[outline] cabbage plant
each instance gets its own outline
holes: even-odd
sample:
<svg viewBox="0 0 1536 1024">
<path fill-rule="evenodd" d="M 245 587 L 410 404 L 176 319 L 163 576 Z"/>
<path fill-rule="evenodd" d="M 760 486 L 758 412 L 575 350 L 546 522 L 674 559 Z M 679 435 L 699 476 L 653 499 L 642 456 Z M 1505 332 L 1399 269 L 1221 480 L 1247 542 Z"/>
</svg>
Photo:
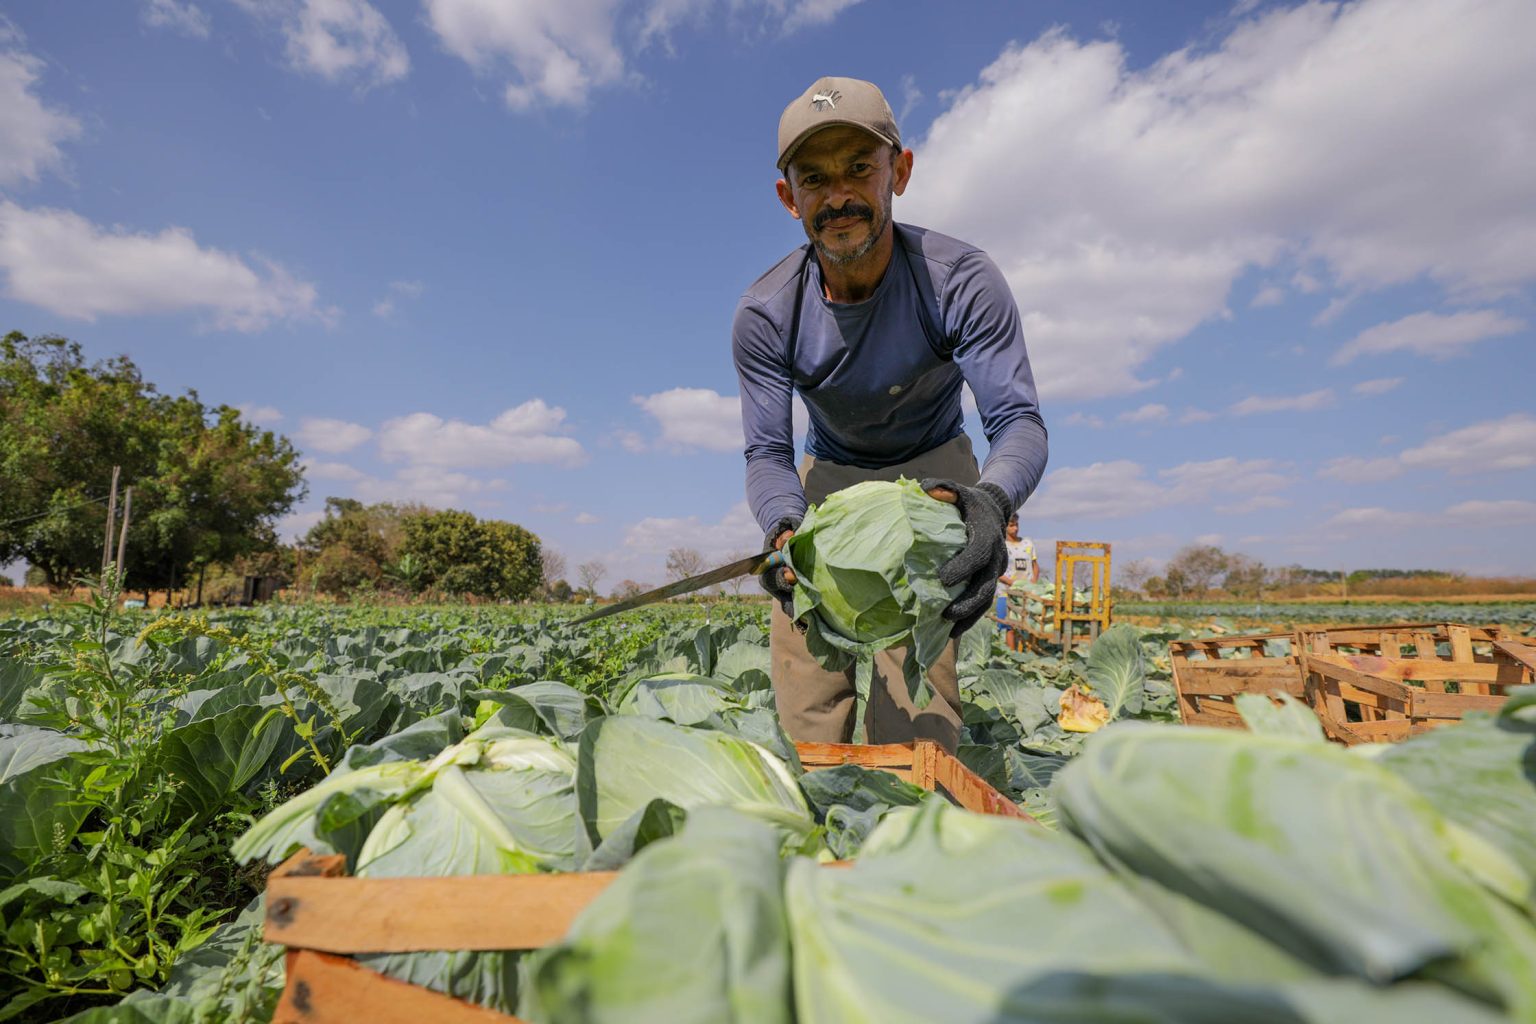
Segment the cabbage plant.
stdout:
<svg viewBox="0 0 1536 1024">
<path fill-rule="evenodd" d="M 925 674 L 944 651 L 954 625 L 941 614 L 961 587 L 945 587 L 938 581 L 938 569 L 965 546 L 967 530 L 955 506 L 929 497 L 915 481 L 904 478 L 896 482 L 869 481 L 834 493 L 812 508 L 783 550 L 797 580 L 793 603 L 794 618 L 806 626 L 809 650 L 825 668 L 838 671 L 853 663 L 860 708 L 856 718 L 856 740 L 862 740 L 862 708 L 867 703 L 874 653 L 897 645 L 910 646 L 906 683 L 915 706 L 925 707 L 932 695 Z"/>
</svg>

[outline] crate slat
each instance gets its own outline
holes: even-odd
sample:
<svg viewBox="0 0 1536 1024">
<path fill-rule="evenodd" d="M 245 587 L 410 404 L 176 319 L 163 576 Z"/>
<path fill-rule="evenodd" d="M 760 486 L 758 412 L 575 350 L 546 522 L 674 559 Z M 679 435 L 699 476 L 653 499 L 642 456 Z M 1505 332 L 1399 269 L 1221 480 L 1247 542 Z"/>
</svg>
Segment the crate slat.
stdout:
<svg viewBox="0 0 1536 1024">
<path fill-rule="evenodd" d="M 335 953 L 417 952 L 448 949 L 481 951 L 538 949 L 563 939 L 573 918 L 616 878 L 618 872 L 577 872 L 556 874 L 398 878 L 312 877 L 275 876 L 269 880 L 265 939 L 270 942 Z"/>
<path fill-rule="evenodd" d="M 387 1024 L 430 1021 L 434 1024 L 527 1024 L 524 1020 L 375 973 L 347 958 L 299 948 L 286 954 L 287 983 L 273 1018 L 273 1024 Z"/>
</svg>

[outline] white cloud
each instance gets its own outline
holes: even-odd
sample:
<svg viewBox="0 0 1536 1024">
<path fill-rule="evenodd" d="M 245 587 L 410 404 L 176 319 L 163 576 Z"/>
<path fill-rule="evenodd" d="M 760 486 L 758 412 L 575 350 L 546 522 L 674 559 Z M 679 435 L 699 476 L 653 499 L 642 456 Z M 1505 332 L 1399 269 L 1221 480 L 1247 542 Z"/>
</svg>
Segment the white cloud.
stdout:
<svg viewBox="0 0 1536 1024">
<path fill-rule="evenodd" d="M 581 512 L 574 517 L 574 523 L 581 525 L 591 525 L 601 522 L 600 517 L 588 512 Z"/>
<path fill-rule="evenodd" d="M 1218 514 L 1233 515 L 1247 514 L 1258 511 L 1290 506 L 1291 502 L 1285 499 L 1272 495 L 1257 495 L 1241 501 L 1228 504 L 1215 506 L 1214 509 Z"/>
<path fill-rule="evenodd" d="M 77 119 L 67 113 L 45 105 L 32 90 L 43 68 L 43 62 L 28 54 L 14 49 L 0 53 L 0 187 L 38 180 L 42 173 L 61 164 L 63 160 L 61 144 L 79 136 L 81 128 Z M 16 41 L 0 35 L 0 46 Z"/>
<path fill-rule="evenodd" d="M 1525 322 L 1494 310 L 1477 310 L 1447 315 L 1425 312 L 1368 328 L 1341 347 L 1329 361 L 1334 365 L 1347 364 L 1362 355 L 1404 351 L 1441 359 L 1460 354 L 1469 346 L 1478 342 L 1519 332 L 1527 326 Z"/>
<path fill-rule="evenodd" d="M 1237 416 L 1281 412 L 1304 412 L 1313 411 L 1331 406 L 1335 403 L 1335 395 L 1332 389 L 1322 389 L 1299 395 L 1291 396 L 1251 396 L 1241 400 L 1230 407 L 1229 412 Z"/>
<path fill-rule="evenodd" d="M 1221 493 L 1247 495 L 1282 489 L 1289 484 L 1291 478 L 1280 471 L 1280 465 L 1271 459 L 1242 460 L 1232 456 L 1211 460 L 1185 463 L 1175 467 L 1159 471 L 1159 476 L 1169 481 L 1181 501 L 1201 501 L 1212 495 Z"/>
<path fill-rule="evenodd" d="M 420 297 L 424 290 L 424 285 L 418 281 L 395 281 L 390 283 L 387 295 L 372 306 L 372 311 L 375 316 L 386 319 L 392 316 L 396 309 L 397 300 L 404 298 L 412 299 Z"/>
<path fill-rule="evenodd" d="M 1536 468 L 1536 416 L 1518 413 L 1498 419 L 1471 425 L 1431 439 L 1421 446 L 1404 451 L 1399 457 L 1403 465 L 1412 468 L 1442 469 L 1455 475 Z"/>
<path fill-rule="evenodd" d="M 861 0 L 797 0 L 788 4 L 780 0 L 769 0 L 767 5 L 770 9 L 783 11 L 783 32 L 787 34 L 802 28 L 828 23 L 843 11 L 863 1 Z"/>
<path fill-rule="evenodd" d="M 585 106 L 596 89 L 644 80 L 629 68 L 631 55 L 655 43 L 670 51 L 670 31 L 683 22 L 700 22 L 718 10 L 733 18 L 761 18 L 762 27 L 785 34 L 827 22 L 862 0 L 764 0 L 756 6 L 730 0 L 423 0 L 428 22 L 445 49 L 485 76 L 506 78 L 502 96 L 509 107 L 518 111 Z"/>
<path fill-rule="evenodd" d="M 1208 411 L 1193 407 L 1186 407 L 1179 419 L 1180 424 L 1189 424 L 1207 422 L 1216 418 L 1216 414 Z"/>
<path fill-rule="evenodd" d="M 323 509 L 292 513 L 279 519 L 276 525 L 276 530 L 280 539 L 290 542 L 298 540 L 312 528 L 324 519 L 325 514 Z"/>
<path fill-rule="evenodd" d="M 480 72 L 489 73 L 501 67 L 509 67 L 514 77 L 504 88 L 504 98 L 511 108 L 521 111 L 539 106 L 583 106 L 593 88 L 618 82 L 625 73 L 625 58 L 615 38 L 614 21 L 620 4 L 615 0 L 527 0 L 513 5 L 495 0 L 424 0 L 428 21 L 445 48 Z"/>
<path fill-rule="evenodd" d="M 1391 377 L 1389 378 L 1379 378 L 1362 381 L 1354 385 L 1351 390 L 1356 394 L 1370 396 L 1384 394 L 1396 389 L 1406 380 L 1402 377 Z"/>
<path fill-rule="evenodd" d="M 1285 290 L 1277 286 L 1271 285 L 1263 288 L 1257 293 L 1250 302 L 1250 308 L 1263 308 L 1281 304 L 1285 297 Z"/>
<path fill-rule="evenodd" d="M 497 479 L 485 480 L 454 470 L 432 465 L 412 465 L 401 468 L 393 477 L 385 478 L 366 476 L 354 485 L 354 493 L 364 501 L 418 502 L 436 508 L 461 506 L 471 497 L 504 489 L 507 482 Z"/>
<path fill-rule="evenodd" d="M 355 467 L 340 462 L 314 461 L 306 461 L 304 468 L 307 478 L 319 481 L 333 481 L 354 483 L 368 479 L 368 475 Z"/>
<path fill-rule="evenodd" d="M 1112 518 L 1134 514 L 1163 504 L 1166 499 L 1165 490 L 1146 477 L 1142 465 L 1129 460 L 1115 460 L 1082 467 L 1057 469 L 1048 473 L 1038 491 L 1021 510 L 1021 519 L 1085 519 Z"/>
<path fill-rule="evenodd" d="M 1226 457 L 1207 461 L 1187 462 L 1158 472 L 1158 480 L 1149 479 L 1143 466 L 1127 459 L 1098 463 L 1085 467 L 1072 467 L 1049 471 L 1037 494 L 1027 503 L 1021 514 L 1026 519 L 1106 519 L 1137 515 L 1157 508 L 1209 502 L 1217 495 L 1242 495 L 1247 501 L 1288 486 L 1292 480 L 1273 459 L 1248 460 Z M 1242 502 L 1226 506 L 1232 512 L 1253 511 Z M 1274 507 L 1271 501 L 1255 507 Z"/>
<path fill-rule="evenodd" d="M 249 403 L 243 403 L 236 406 L 244 419 L 252 423 L 265 424 L 274 424 L 282 421 L 284 417 L 281 411 L 274 406 Z"/>
<path fill-rule="evenodd" d="M 1122 413 L 1116 418 L 1122 422 L 1135 423 L 1141 423 L 1156 422 L 1164 420 L 1169 416 L 1169 410 L 1166 405 L 1155 403 L 1148 403 L 1134 410 Z"/>
<path fill-rule="evenodd" d="M 404 460 L 420 466 L 484 468 L 521 463 L 547 463 L 572 466 L 585 462 L 586 453 L 578 441 L 564 434 L 566 413 L 563 408 L 550 406 L 541 399 L 532 399 L 501 413 L 488 424 L 472 424 L 457 420 L 446 420 L 431 413 L 421 412 L 385 421 L 379 432 L 380 453 L 388 460 Z"/>
<path fill-rule="evenodd" d="M 643 454 L 649 449 L 644 437 L 640 433 L 630 430 L 620 430 L 615 432 L 614 438 L 623 449 L 632 454 Z"/>
<path fill-rule="evenodd" d="M 1423 514 L 1374 506 L 1344 509 L 1330 518 L 1325 525 L 1335 527 L 1351 528 L 1360 530 L 1373 529 L 1396 528 L 1425 525 L 1428 517 Z"/>
<path fill-rule="evenodd" d="M 63 316 L 92 322 L 101 315 L 137 315 L 196 310 L 212 313 L 215 328 L 257 332 L 276 319 L 330 319 L 335 311 L 317 308 L 315 287 L 274 262 L 255 257 L 259 270 L 235 254 L 199 246 L 189 229 L 171 226 L 152 236 L 117 226 L 102 228 L 69 211 L 44 208 L 30 210 L 0 200 L 0 269 L 7 275 L 6 295 Z"/>
<path fill-rule="evenodd" d="M 148 26 L 167 29 L 197 38 L 206 39 L 210 34 L 211 22 L 207 13 L 193 3 L 182 0 L 146 0 L 141 9 L 141 19 Z"/>
<path fill-rule="evenodd" d="M 1536 524 L 1536 502 L 1525 500 L 1470 500 L 1448 507 L 1443 514 L 1446 524 L 1468 527 L 1497 527 Z"/>
<path fill-rule="evenodd" d="M 1210 46 L 1193 46 L 1136 68 L 1118 41 L 1076 41 L 1058 29 L 1006 51 L 932 123 L 899 215 L 985 246 L 1007 275 L 1019 300 L 1042 394 L 1055 399 L 1128 393 L 1147 385 L 1139 370 L 1153 354 L 1224 311 L 1232 284 L 1249 268 L 1297 265 L 1296 280 L 1319 279 L 1344 292 L 1367 291 L 1427 277 L 1454 294 L 1496 293 L 1524 286 L 1536 277 L 1536 176 L 1529 173 L 1536 140 L 1536 70 L 1527 42 L 1536 32 L 1536 6 L 1525 0 L 1362 0 L 1346 4 L 1307 3 L 1262 9 Z M 999 167 L 1008 167 L 1008 189 L 995 184 Z"/>
<path fill-rule="evenodd" d="M 710 389 L 696 388 L 676 388 L 647 396 L 636 396 L 632 401 L 658 421 L 661 427 L 660 442 L 678 449 L 700 448 L 712 451 L 739 451 L 744 447 L 739 396 L 724 396 Z"/>
<path fill-rule="evenodd" d="M 1522 412 L 1501 418 L 1474 424 L 1432 438 L 1420 446 L 1408 449 L 1395 456 L 1372 458 L 1347 456 L 1330 459 L 1318 472 L 1318 476 L 1354 483 L 1374 483 L 1396 478 L 1411 469 L 1442 470 L 1455 476 L 1536 468 L 1536 418 Z M 1390 443 L 1395 438 L 1384 438 L 1382 443 Z"/>
<path fill-rule="evenodd" d="M 1511 500 L 1468 500 L 1450 506 L 1438 513 L 1410 511 L 1371 507 L 1345 509 L 1332 517 L 1325 525 L 1357 531 L 1436 527 L 1443 528 L 1493 528 L 1536 525 L 1536 501 Z"/>
<path fill-rule="evenodd" d="M 1331 459 L 1318 471 L 1318 476 L 1353 483 L 1370 483 L 1386 481 L 1400 476 L 1405 470 L 1399 460 L 1393 457 L 1367 458 L 1345 456 Z"/>
<path fill-rule="evenodd" d="M 329 454 L 339 454 L 353 450 L 373 437 L 373 431 L 366 426 L 342 420 L 329 418 L 305 418 L 296 433 L 301 443 L 310 448 Z"/>
<path fill-rule="evenodd" d="M 1082 426 L 1098 429 L 1105 427 L 1105 421 L 1099 416 L 1092 414 L 1086 414 L 1079 411 L 1074 411 L 1065 417 L 1062 422 L 1067 426 Z"/>
<path fill-rule="evenodd" d="M 667 518 L 648 517 L 629 527 L 625 532 L 623 542 L 624 548 L 646 552 L 664 552 L 674 547 L 683 546 L 694 548 L 712 559 L 722 557 L 739 550 L 759 551 L 763 538 L 762 530 L 751 513 L 746 502 L 737 502 L 718 522 L 708 523 L 695 516 Z"/>
<path fill-rule="evenodd" d="M 287 59 L 294 69 L 334 81 L 349 80 L 363 89 L 403 79 L 410 71 L 410 60 L 405 47 L 385 17 L 368 0 L 234 0 L 240 6 L 254 16 L 278 19 L 283 34 Z"/>
</svg>

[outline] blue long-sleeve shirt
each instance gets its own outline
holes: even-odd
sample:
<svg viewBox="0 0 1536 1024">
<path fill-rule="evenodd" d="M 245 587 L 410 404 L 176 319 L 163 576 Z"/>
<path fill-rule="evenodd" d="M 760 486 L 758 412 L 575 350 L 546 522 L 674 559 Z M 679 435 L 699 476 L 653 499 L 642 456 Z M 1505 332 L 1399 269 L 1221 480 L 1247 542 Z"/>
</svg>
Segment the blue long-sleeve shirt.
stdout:
<svg viewBox="0 0 1536 1024">
<path fill-rule="evenodd" d="M 971 385 L 990 447 L 980 478 L 1003 488 L 1017 508 L 1035 490 L 1046 465 L 1048 445 L 1016 304 L 1001 272 L 985 253 L 963 242 L 919 227 L 896 224 L 892 262 L 871 298 L 857 303 L 834 303 L 825 299 L 820 267 L 808 244 L 792 253 L 756 281 L 740 299 L 733 324 L 733 354 L 740 382 L 749 505 L 765 532 L 785 516 L 801 516 L 808 505 L 795 467 L 791 399 L 798 390 L 810 415 L 805 451 L 819 460 L 865 468 L 885 468 L 914 458 L 963 433 L 962 382 Z"/>
</svg>

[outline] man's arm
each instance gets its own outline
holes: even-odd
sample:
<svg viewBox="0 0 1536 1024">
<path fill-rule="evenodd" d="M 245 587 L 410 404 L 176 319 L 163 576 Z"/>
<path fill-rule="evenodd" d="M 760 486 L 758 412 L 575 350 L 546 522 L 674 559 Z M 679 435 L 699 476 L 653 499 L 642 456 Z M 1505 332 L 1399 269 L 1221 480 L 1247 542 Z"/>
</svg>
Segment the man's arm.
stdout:
<svg viewBox="0 0 1536 1024">
<path fill-rule="evenodd" d="M 761 308 L 745 297 L 737 307 L 732 332 L 733 356 L 740 384 L 742 422 L 745 441 L 746 489 L 750 509 L 766 534 L 785 520 L 800 520 L 808 505 L 795 465 L 792 417 L 793 378 L 782 339 Z"/>
<path fill-rule="evenodd" d="M 1048 460 L 1048 439 L 1041 415 L 1017 306 L 1002 272 L 983 252 L 966 254 L 951 270 L 940 296 L 946 334 L 956 342 L 952 355 L 975 396 L 990 450 L 982 470 L 981 481 L 996 484 L 1009 496 L 1013 508 L 1019 508 L 1037 487 Z"/>
</svg>

